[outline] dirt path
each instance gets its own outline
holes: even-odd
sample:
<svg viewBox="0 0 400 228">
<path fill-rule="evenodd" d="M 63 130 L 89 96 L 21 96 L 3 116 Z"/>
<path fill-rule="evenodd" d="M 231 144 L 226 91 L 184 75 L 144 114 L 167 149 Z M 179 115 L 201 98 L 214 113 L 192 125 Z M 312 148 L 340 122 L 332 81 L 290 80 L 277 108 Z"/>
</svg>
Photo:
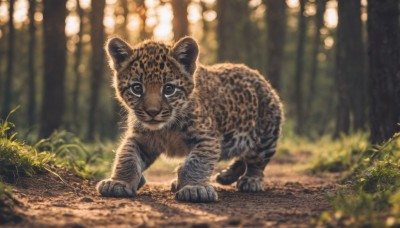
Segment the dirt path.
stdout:
<svg viewBox="0 0 400 228">
<path fill-rule="evenodd" d="M 266 170 L 266 178 L 265 191 L 254 194 L 248 194 L 236 192 L 233 186 L 224 187 L 216 184 L 220 201 L 212 204 L 189 204 L 175 201 L 174 194 L 169 191 L 169 180 L 173 178 L 170 174 L 155 174 L 150 172 L 147 176 L 148 182 L 135 199 L 126 199 L 106 198 L 98 196 L 94 190 L 94 183 L 83 181 L 69 172 L 60 173 L 68 183 L 74 187 L 75 191 L 65 185 L 56 177 L 52 175 L 44 175 L 37 178 L 28 178 L 20 179 L 15 191 L 17 198 L 25 205 L 18 210 L 25 217 L 21 223 L 7 225 L 15 227 L 95 227 L 99 226 L 122 227 L 227 227 L 239 226 L 250 227 L 275 226 L 288 227 L 308 227 L 312 218 L 318 218 L 322 211 L 328 209 L 328 205 L 325 199 L 326 193 L 335 189 L 335 177 L 317 177 L 298 170 L 293 162 L 301 162 L 304 158 L 284 160 L 275 159 Z"/>
</svg>

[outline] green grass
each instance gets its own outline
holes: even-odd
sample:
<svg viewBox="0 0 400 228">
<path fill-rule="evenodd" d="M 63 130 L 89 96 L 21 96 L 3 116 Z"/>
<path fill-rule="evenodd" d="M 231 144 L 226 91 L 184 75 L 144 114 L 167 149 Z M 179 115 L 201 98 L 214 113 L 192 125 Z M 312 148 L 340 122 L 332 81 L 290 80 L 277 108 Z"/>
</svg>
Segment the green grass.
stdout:
<svg viewBox="0 0 400 228">
<path fill-rule="evenodd" d="M 392 138 L 382 145 L 378 146 L 371 146 L 354 153 L 353 148 L 348 150 L 344 157 L 337 157 L 335 162 L 342 162 L 347 164 L 346 169 L 342 170 L 347 172 L 343 181 L 343 187 L 336 193 L 328 197 L 332 205 L 332 210 L 324 213 L 318 223 L 325 225 L 338 226 L 371 226 L 375 227 L 396 226 L 400 226 L 400 133 L 396 133 Z M 320 165 L 318 170 L 328 170 L 320 168 L 324 165 Z M 331 166 L 327 162 L 326 167 Z"/>
<path fill-rule="evenodd" d="M 284 134 L 279 143 L 277 153 L 273 159 L 279 159 L 291 156 L 296 153 L 303 153 L 309 156 L 303 164 L 296 164 L 304 170 L 309 170 L 316 175 L 325 172 L 341 172 L 348 171 L 355 162 L 357 162 L 361 155 L 368 147 L 367 135 L 359 133 L 344 137 L 338 140 L 333 140 L 330 135 L 326 135 L 316 140 L 312 140 L 308 138 L 296 136 L 290 133 L 288 134 Z"/>
<path fill-rule="evenodd" d="M 364 152 L 368 149 L 369 145 L 365 134 L 354 134 L 349 136 L 344 136 L 338 140 L 332 140 L 327 137 L 318 143 L 317 145 L 320 150 L 318 153 L 314 153 L 314 158 L 312 158 L 311 171 L 315 173 L 324 172 L 343 172 L 351 170 L 353 164 L 358 163 Z"/>
<path fill-rule="evenodd" d="M 7 120 L 1 120 L 0 125 L 0 181 L 13 182 L 21 176 L 31 176 L 37 173 L 41 172 L 45 170 L 45 165 L 52 163 L 54 160 L 54 155 L 47 153 L 37 151 L 34 147 L 27 145 L 23 142 L 16 139 L 17 133 L 13 132 L 15 126 Z M 9 114 L 11 115 L 15 110 L 14 110 Z"/>
</svg>

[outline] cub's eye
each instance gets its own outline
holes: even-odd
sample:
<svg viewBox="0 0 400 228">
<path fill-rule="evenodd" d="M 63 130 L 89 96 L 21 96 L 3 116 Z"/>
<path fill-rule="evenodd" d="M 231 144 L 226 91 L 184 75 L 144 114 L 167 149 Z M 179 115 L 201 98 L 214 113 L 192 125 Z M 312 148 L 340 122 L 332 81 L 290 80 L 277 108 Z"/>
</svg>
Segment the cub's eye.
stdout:
<svg viewBox="0 0 400 228">
<path fill-rule="evenodd" d="M 176 91 L 176 87 L 173 85 L 168 84 L 164 86 L 163 92 L 166 97 L 169 97 L 173 95 Z"/>
<path fill-rule="evenodd" d="M 138 97 L 140 97 L 143 93 L 143 89 L 141 84 L 137 83 L 136 83 L 132 85 L 130 89 L 130 90 L 132 93 L 134 95 Z"/>
</svg>

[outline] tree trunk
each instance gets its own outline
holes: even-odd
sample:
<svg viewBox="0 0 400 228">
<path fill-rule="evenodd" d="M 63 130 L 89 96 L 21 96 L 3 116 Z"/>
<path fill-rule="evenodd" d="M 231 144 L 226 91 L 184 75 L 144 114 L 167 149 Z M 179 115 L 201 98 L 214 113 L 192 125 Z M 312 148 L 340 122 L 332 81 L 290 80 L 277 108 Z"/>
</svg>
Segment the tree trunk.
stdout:
<svg viewBox="0 0 400 228">
<path fill-rule="evenodd" d="M 77 7 L 77 11 L 80 21 L 79 25 L 78 40 L 76 45 L 75 58 L 74 68 L 75 78 L 74 84 L 73 99 L 73 121 L 74 125 L 78 131 L 81 129 L 77 128 L 79 119 L 78 117 L 79 115 L 79 102 L 80 92 L 81 78 L 82 76 L 79 67 L 81 65 L 82 57 L 82 51 L 83 45 L 82 40 L 84 28 L 84 12 L 80 4 L 80 0 L 76 0 Z"/>
<path fill-rule="evenodd" d="M 324 16 L 326 9 L 326 4 L 327 0 L 316 0 L 316 7 L 317 9 L 315 17 L 315 25 L 314 44 L 312 54 L 312 62 L 310 80 L 310 90 L 309 95 L 307 101 L 307 110 L 311 110 L 312 106 L 313 99 L 315 96 L 315 86 L 317 78 L 319 63 L 318 59 L 318 55 L 320 51 L 321 43 L 321 31 L 319 31 L 323 28 L 324 24 Z"/>
<path fill-rule="evenodd" d="M 62 124 L 62 119 L 64 111 L 65 99 L 64 91 L 65 89 L 66 52 L 66 45 L 65 22 L 67 13 L 66 6 L 66 0 L 43 0 L 43 16 L 44 60 L 43 97 L 41 115 L 41 122 L 40 137 L 47 137 Z"/>
<path fill-rule="evenodd" d="M 368 13 L 369 55 L 370 77 L 369 90 L 371 106 L 370 113 L 370 117 L 371 139 L 372 143 L 380 143 L 390 138 L 396 132 L 400 131 L 399 122 L 400 124 L 400 58 L 399 5 L 398 0 L 368 0 Z"/>
<path fill-rule="evenodd" d="M 346 34 L 346 39 L 348 51 L 348 77 L 350 81 L 351 88 L 358 88 L 349 91 L 351 105 L 350 105 L 353 118 L 353 122 L 352 125 L 354 130 L 365 130 L 366 124 L 367 103 L 365 97 L 367 96 L 366 91 L 367 77 L 365 67 L 365 51 L 363 37 L 363 26 L 361 18 L 361 0 L 345 0 L 349 10 L 346 26 L 349 30 Z"/>
<path fill-rule="evenodd" d="M 105 0 L 97 0 L 92 2 L 92 10 L 90 18 L 91 26 L 91 44 L 92 48 L 91 67 L 91 91 L 89 108 L 88 123 L 88 140 L 94 140 L 96 122 L 97 116 L 97 109 L 99 100 L 100 90 L 102 85 L 104 74 L 104 65 L 105 65 L 103 48 L 104 42 L 104 30 L 103 21 L 105 4 Z"/>
<path fill-rule="evenodd" d="M 264 0 L 264 4 L 266 5 L 267 9 L 266 15 L 267 33 L 267 61 L 268 59 L 267 73 L 266 75 L 272 85 L 276 90 L 280 89 L 281 72 L 282 68 L 284 50 L 286 27 L 286 0 Z"/>
<path fill-rule="evenodd" d="M 14 6 L 15 0 L 10 0 L 9 7 L 9 18 L 8 25 L 9 31 L 8 42 L 7 63 L 6 78 L 4 86 L 4 96 L 2 113 L 1 118 L 4 119 L 6 118 L 10 111 L 10 107 L 12 102 L 12 98 L 13 76 L 13 70 L 14 52 L 14 48 L 15 32 L 13 14 L 14 16 Z"/>
<path fill-rule="evenodd" d="M 249 7 L 248 2 L 244 1 L 240 7 L 238 6 L 237 10 L 241 15 L 239 23 L 240 24 L 239 31 L 241 31 L 241 36 L 239 36 L 239 40 L 242 54 L 240 63 L 243 63 L 250 67 L 254 69 L 259 69 L 259 64 L 258 66 L 257 62 L 260 58 L 261 60 L 259 48 L 256 48 L 262 46 L 261 42 L 265 41 L 260 39 L 261 33 L 256 24 L 256 23 L 251 21 L 250 16 L 251 18 L 252 9 Z"/>
<path fill-rule="evenodd" d="M 304 114 L 303 113 L 303 92 L 302 88 L 303 78 L 303 68 L 304 64 L 303 62 L 305 45 L 306 27 L 306 19 L 304 15 L 305 9 L 306 0 L 299 0 L 300 4 L 300 9 L 298 22 L 299 32 L 297 47 L 296 67 L 295 74 L 295 87 L 294 91 L 293 98 L 295 102 L 296 122 L 295 132 L 298 134 L 301 134 L 303 129 Z"/>
<path fill-rule="evenodd" d="M 189 34 L 189 29 L 188 14 L 187 9 L 190 2 L 190 0 L 171 0 L 171 4 L 173 13 L 173 22 L 172 20 L 173 28 L 174 40 L 176 41 L 185 36 Z"/>
<path fill-rule="evenodd" d="M 355 126 L 362 128 L 365 120 L 363 113 L 365 109 L 365 105 L 363 102 L 365 92 L 363 84 L 365 80 L 364 61 L 363 59 L 364 53 L 362 38 L 361 9 L 361 5 L 360 0 L 338 0 L 338 15 L 337 40 L 336 63 L 336 80 L 338 99 L 336 123 L 336 129 L 334 134 L 334 138 L 338 138 L 341 133 L 349 134 L 351 123 L 351 113 L 353 114 Z M 353 91 L 349 89 L 353 87 Z"/>
<path fill-rule="evenodd" d="M 249 15 L 248 2 L 239 0 L 217 0 L 217 21 L 218 19 L 217 35 L 219 47 L 218 48 L 218 57 L 219 61 L 228 61 L 240 63 L 246 62 L 249 51 L 245 48 L 247 44 L 244 42 L 248 42 L 251 38 L 251 34 L 245 32 L 249 25 Z"/>
<path fill-rule="evenodd" d="M 29 82 L 28 103 L 28 126 L 32 128 L 35 122 L 36 100 L 36 91 L 35 60 L 36 32 L 36 28 L 35 23 L 34 16 L 36 9 L 36 0 L 29 0 L 29 36 L 28 59 Z"/>
<path fill-rule="evenodd" d="M 338 138 L 342 133 L 349 134 L 350 128 L 350 104 L 349 89 L 348 66 L 346 62 L 349 56 L 348 49 L 348 43 L 346 39 L 349 34 L 346 34 L 349 32 L 346 24 L 349 18 L 349 14 L 346 2 L 351 0 L 338 0 L 338 14 L 337 37 L 336 60 L 335 75 L 338 100 L 336 114 L 336 127 L 332 138 Z"/>
</svg>

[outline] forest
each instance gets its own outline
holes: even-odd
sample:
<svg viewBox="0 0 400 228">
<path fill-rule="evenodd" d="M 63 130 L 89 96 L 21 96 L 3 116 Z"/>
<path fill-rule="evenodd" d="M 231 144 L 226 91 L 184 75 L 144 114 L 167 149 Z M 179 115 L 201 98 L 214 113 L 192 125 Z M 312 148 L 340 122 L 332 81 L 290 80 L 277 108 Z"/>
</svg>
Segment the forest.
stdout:
<svg viewBox="0 0 400 228">
<path fill-rule="evenodd" d="M 289 226 L 341 226 L 395 227 L 400 225 L 400 4 L 397 0 L 0 0 L 0 224 L 27 226 L 75 226 L 116 225 L 152 227 Z M 127 126 L 127 112 L 117 100 L 112 83 L 112 73 L 105 49 L 107 40 L 114 37 L 122 38 L 133 46 L 147 39 L 172 43 L 186 36 L 192 36 L 198 41 L 200 48 L 199 62 L 205 65 L 228 62 L 244 64 L 260 72 L 278 93 L 284 106 L 285 118 L 282 135 L 277 151 L 265 173 L 264 191 L 249 196 L 235 192 L 233 186 L 217 186 L 222 201 L 215 204 L 183 204 L 176 202 L 168 187 L 174 170 L 181 161 L 162 157 L 145 173 L 149 182 L 134 199 L 112 199 L 101 197 L 95 192 L 95 183 L 109 174 L 115 150 Z M 227 163 L 223 161 L 216 171 L 223 169 Z M 235 206 L 240 207 L 236 212 L 228 208 Z"/>
</svg>

